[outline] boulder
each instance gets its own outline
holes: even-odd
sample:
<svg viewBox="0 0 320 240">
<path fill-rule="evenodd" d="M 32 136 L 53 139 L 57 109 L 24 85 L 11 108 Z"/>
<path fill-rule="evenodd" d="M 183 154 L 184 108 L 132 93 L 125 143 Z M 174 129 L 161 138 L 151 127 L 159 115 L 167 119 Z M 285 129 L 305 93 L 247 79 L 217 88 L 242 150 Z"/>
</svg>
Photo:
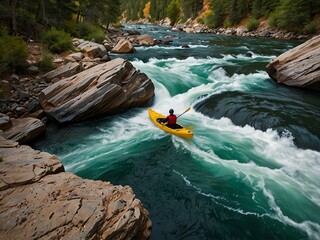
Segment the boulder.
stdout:
<svg viewBox="0 0 320 240">
<path fill-rule="evenodd" d="M 132 53 L 136 51 L 134 47 L 133 46 L 130 41 L 127 40 L 122 38 L 111 50 L 112 53 Z"/>
<path fill-rule="evenodd" d="M 135 38 L 139 43 L 140 46 L 153 46 L 155 45 L 155 41 L 153 37 L 151 35 L 147 34 L 142 34 L 144 35 L 137 35 Z"/>
<path fill-rule="evenodd" d="M 3 136 L 7 139 L 11 139 L 11 140 L 19 142 L 20 144 L 24 144 L 29 142 L 31 141 L 43 133 L 44 133 L 46 128 L 44 124 L 41 120 L 35 118 L 27 117 L 28 118 L 10 119 L 11 121 L 12 126 L 8 129 L 7 129 L 3 132 Z"/>
<path fill-rule="evenodd" d="M 82 43 L 77 46 L 80 50 L 82 50 L 87 57 L 93 58 L 97 58 L 97 57 L 101 58 L 108 54 L 108 53 L 104 45 L 89 41 L 83 41 Z"/>
<path fill-rule="evenodd" d="M 284 53 L 279 56 L 274 60 L 268 64 L 266 68 L 267 72 L 272 79 L 279 83 L 291 86 L 306 88 L 315 90 L 320 91 L 320 47 L 320 35 L 318 35 L 298 46 Z"/>
<path fill-rule="evenodd" d="M 1 158 L 0 165 L 0 234 L 2 239 L 119 239 L 137 239 L 146 240 L 150 236 L 152 224 L 148 217 L 148 213 L 141 203 L 135 196 L 130 186 L 115 186 L 107 182 L 88 180 L 78 177 L 71 173 L 65 172 L 63 166 L 57 157 L 47 153 L 36 151 L 27 146 L 19 146 L 16 142 L 0 138 L 0 154 Z"/>
<path fill-rule="evenodd" d="M 45 112 L 51 117 L 60 123 L 79 122 L 90 118 L 114 114 L 128 109 L 132 107 L 141 106 L 154 96 L 154 85 L 147 75 L 136 70 L 128 60 L 118 58 L 111 61 L 95 66 L 76 75 L 59 81 L 44 89 L 39 95 L 39 100 Z"/>
<path fill-rule="evenodd" d="M 130 41 L 124 39 L 120 39 L 120 41 L 116 44 L 117 45 L 113 47 L 111 51 L 113 53 L 131 53 L 135 52 L 135 48 L 133 46 Z"/>
<path fill-rule="evenodd" d="M 51 82 L 53 79 L 58 78 L 68 77 L 73 75 L 80 71 L 80 64 L 77 62 L 70 62 L 57 68 L 43 75 L 43 79 L 48 82 Z"/>
</svg>

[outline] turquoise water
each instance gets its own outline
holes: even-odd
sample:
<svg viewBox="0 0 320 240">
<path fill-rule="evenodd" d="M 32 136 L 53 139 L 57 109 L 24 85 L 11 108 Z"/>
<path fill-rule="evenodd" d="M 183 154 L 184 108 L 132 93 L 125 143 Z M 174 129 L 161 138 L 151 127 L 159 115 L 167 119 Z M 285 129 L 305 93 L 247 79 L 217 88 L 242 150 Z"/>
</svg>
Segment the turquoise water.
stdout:
<svg viewBox="0 0 320 240">
<path fill-rule="evenodd" d="M 154 26 L 126 26 L 151 34 L 158 39 L 164 39 L 168 35 L 173 36 L 171 46 L 138 47 L 135 54 L 110 56 L 129 58 L 135 67 L 149 76 L 155 85 L 155 97 L 151 108 L 166 114 L 171 107 L 179 114 L 191 105 L 191 110 L 179 119 L 181 124 L 194 127 L 194 138 L 189 141 L 165 133 L 155 127 L 148 117 L 147 107 L 136 108 L 122 114 L 101 119 L 96 119 L 63 128 L 49 127 L 45 137 L 36 143 L 34 147 L 57 155 L 62 161 L 66 169 L 84 178 L 103 180 L 122 185 L 130 185 L 149 213 L 153 224 L 152 239 L 320 239 L 320 134 L 319 130 L 320 106 L 320 94 L 277 85 L 270 79 L 265 71 L 266 64 L 284 51 L 296 46 L 300 42 L 213 35 L 203 35 L 172 33 L 167 29 Z M 188 44 L 191 49 L 181 49 L 181 44 Z"/>
</svg>

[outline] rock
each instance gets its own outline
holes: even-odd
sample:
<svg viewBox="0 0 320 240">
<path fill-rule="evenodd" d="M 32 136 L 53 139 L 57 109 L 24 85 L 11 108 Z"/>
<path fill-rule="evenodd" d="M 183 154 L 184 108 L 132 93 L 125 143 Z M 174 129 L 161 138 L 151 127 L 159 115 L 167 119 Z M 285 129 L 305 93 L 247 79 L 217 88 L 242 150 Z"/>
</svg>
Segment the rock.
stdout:
<svg viewBox="0 0 320 240">
<path fill-rule="evenodd" d="M 74 58 L 70 56 L 66 56 L 64 59 L 64 62 L 62 63 L 66 64 L 70 62 L 77 62 Z"/>
<path fill-rule="evenodd" d="M 61 58 L 56 58 L 58 59 L 54 59 L 53 62 L 53 63 L 60 64 L 58 63 L 63 63 L 64 60 Z"/>
<path fill-rule="evenodd" d="M 170 30 L 173 32 L 179 32 L 182 31 L 178 28 L 174 27 Z"/>
<path fill-rule="evenodd" d="M 128 60 L 118 58 L 111 61 L 95 66 L 76 75 L 59 81 L 42 90 L 39 96 L 40 103 L 47 114 L 60 123 L 77 122 L 85 120 L 90 118 L 114 114 L 136 106 L 141 106 L 154 96 L 154 85 L 147 75 L 136 70 Z"/>
<path fill-rule="evenodd" d="M 188 27 L 186 28 L 184 28 L 183 31 L 187 33 L 193 33 L 196 31 L 192 28 Z"/>
<path fill-rule="evenodd" d="M 26 92 L 24 91 L 18 90 L 19 99 L 24 100 L 25 100 L 29 99 L 30 95 Z"/>
<path fill-rule="evenodd" d="M 79 69 L 80 64 L 76 62 L 71 62 L 67 64 L 57 68 L 43 75 L 43 79 L 46 81 L 50 82 L 52 79 L 57 78 L 68 77 L 73 75 L 79 72 L 80 67 Z"/>
<path fill-rule="evenodd" d="M 0 85 L 2 90 L 2 94 L 1 93 L 0 96 L 1 99 L 1 94 L 2 96 L 4 95 L 8 95 L 12 89 L 12 85 L 8 82 L 10 81 L 4 80 L 0 80 Z"/>
<path fill-rule="evenodd" d="M 10 116 L 8 116 L 4 114 L 0 113 L 0 130 L 3 130 L 4 131 L 8 129 L 12 126 L 12 123 L 9 117 Z"/>
<path fill-rule="evenodd" d="M 38 100 L 34 99 L 28 104 L 28 111 L 31 112 L 31 113 L 36 111 L 40 109 L 41 107 L 41 106 Z"/>
<path fill-rule="evenodd" d="M 263 31 L 258 35 L 261 37 L 268 37 L 269 36 L 271 32 L 267 30 Z"/>
<path fill-rule="evenodd" d="M 181 48 L 190 48 L 190 46 L 188 45 L 182 45 Z"/>
<path fill-rule="evenodd" d="M 139 45 L 142 46 L 153 46 L 155 45 L 155 41 L 153 37 L 151 35 L 147 34 L 142 34 L 144 35 L 139 35 L 134 38 L 138 41 L 139 41 Z"/>
<path fill-rule="evenodd" d="M 12 125 L 12 127 L 7 130 L 3 131 L 3 136 L 7 139 L 8 139 L 19 142 L 20 144 L 24 144 L 29 142 L 37 137 L 43 133 L 44 133 L 45 129 L 45 125 L 39 119 L 31 118 L 21 118 L 17 119 L 11 119 Z"/>
<path fill-rule="evenodd" d="M 306 88 L 315 90 L 320 91 L 320 61 L 319 63 L 320 55 L 320 35 L 318 35 L 298 46 L 284 53 L 279 56 L 274 60 L 268 64 L 266 68 L 267 72 L 272 79 L 278 82 L 286 85 L 291 86 Z"/>
<path fill-rule="evenodd" d="M 120 40 L 116 45 L 116 46 L 112 48 L 111 52 L 114 53 L 131 53 L 135 52 L 135 48 L 133 46 L 130 41 L 124 39 L 120 39 Z"/>
<path fill-rule="evenodd" d="M 73 59 L 76 61 L 81 61 L 83 58 L 84 57 L 82 53 L 80 52 L 76 52 L 78 53 L 73 53 L 67 56 L 74 58 Z"/>
<path fill-rule="evenodd" d="M 40 71 L 39 68 L 37 66 L 33 66 L 33 65 L 29 67 L 28 68 L 28 72 L 32 74 L 40 73 L 38 72 Z"/>
<path fill-rule="evenodd" d="M 0 137 L 0 155 L 2 159 L 0 163 L 0 234 L 2 239 L 115 239 L 124 240 L 137 239 L 146 240 L 150 236 L 152 224 L 148 217 L 148 213 L 139 200 L 135 198 L 133 191 L 129 186 L 115 186 L 107 182 L 82 179 L 71 173 L 65 172 L 63 166 L 57 157 L 43 152 L 36 151 L 27 146 L 19 146 L 17 143 Z"/>
<path fill-rule="evenodd" d="M 10 80 L 13 81 L 18 82 L 20 78 L 17 74 L 13 74 L 10 76 Z"/>
<path fill-rule="evenodd" d="M 105 47 L 101 44 L 100 44 L 93 42 L 89 41 L 85 41 L 78 45 L 78 48 L 82 50 L 86 56 L 90 57 L 91 58 L 95 58 L 99 57 L 100 58 L 108 54 L 108 53 Z"/>
</svg>

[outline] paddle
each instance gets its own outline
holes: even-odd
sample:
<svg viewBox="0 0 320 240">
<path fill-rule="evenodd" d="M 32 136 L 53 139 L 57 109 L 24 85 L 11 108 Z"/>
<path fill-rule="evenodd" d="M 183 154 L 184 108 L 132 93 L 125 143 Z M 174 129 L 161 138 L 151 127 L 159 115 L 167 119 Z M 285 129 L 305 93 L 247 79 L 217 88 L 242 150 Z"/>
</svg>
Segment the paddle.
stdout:
<svg viewBox="0 0 320 240">
<path fill-rule="evenodd" d="M 190 107 L 188 107 L 184 112 L 177 117 L 177 119 L 185 113 L 189 111 L 190 109 Z"/>
</svg>

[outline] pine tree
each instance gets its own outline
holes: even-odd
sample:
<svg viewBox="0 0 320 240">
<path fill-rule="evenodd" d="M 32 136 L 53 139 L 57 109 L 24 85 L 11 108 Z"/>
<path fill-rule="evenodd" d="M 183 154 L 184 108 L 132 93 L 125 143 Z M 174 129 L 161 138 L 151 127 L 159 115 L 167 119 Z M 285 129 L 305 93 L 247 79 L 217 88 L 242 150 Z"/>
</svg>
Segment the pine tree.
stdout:
<svg viewBox="0 0 320 240">
<path fill-rule="evenodd" d="M 311 18 L 310 12 L 311 12 L 310 6 L 308 1 L 302 0 L 281 0 L 280 4 L 277 8 L 274 14 L 275 22 L 276 27 L 293 31 L 297 31 L 302 28 L 305 24 L 309 22 Z"/>
<path fill-rule="evenodd" d="M 178 3 L 175 1 L 171 1 L 167 9 L 167 16 L 168 16 L 170 20 L 170 24 L 173 26 L 177 21 L 179 19 L 180 11 Z"/>
</svg>

